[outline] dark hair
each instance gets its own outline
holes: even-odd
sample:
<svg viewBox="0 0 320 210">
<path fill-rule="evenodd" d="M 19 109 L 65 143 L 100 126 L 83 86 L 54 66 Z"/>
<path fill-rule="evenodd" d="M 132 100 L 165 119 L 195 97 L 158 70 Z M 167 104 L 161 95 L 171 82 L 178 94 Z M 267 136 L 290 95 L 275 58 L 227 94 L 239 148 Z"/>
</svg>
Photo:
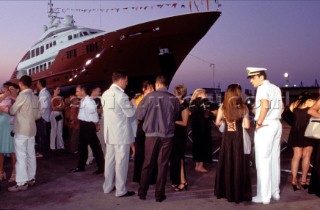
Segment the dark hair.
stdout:
<svg viewBox="0 0 320 210">
<path fill-rule="evenodd" d="M 312 98 L 311 94 L 309 93 L 311 92 L 305 91 L 303 92 L 299 95 L 299 96 L 297 100 L 297 102 L 294 107 L 295 108 L 299 108 L 308 100 Z"/>
<path fill-rule="evenodd" d="M 78 85 L 76 86 L 80 88 L 80 89 L 85 91 L 86 95 L 90 95 L 90 91 L 89 88 L 83 85 Z"/>
<path fill-rule="evenodd" d="M 265 71 L 260 71 L 258 75 L 259 77 L 262 76 L 263 76 L 266 81 L 267 79 L 267 75 Z"/>
<path fill-rule="evenodd" d="M 181 100 L 182 99 L 187 95 L 187 88 L 183 85 L 176 85 L 174 88 L 174 95 L 178 96 Z"/>
<path fill-rule="evenodd" d="M 121 79 L 125 79 L 127 76 L 127 74 L 121 71 L 115 71 L 114 73 L 113 71 L 112 78 L 112 82 L 117 82 Z"/>
<path fill-rule="evenodd" d="M 73 87 L 69 89 L 69 97 L 71 95 L 75 95 L 76 91 L 75 87 Z"/>
<path fill-rule="evenodd" d="M 141 90 L 143 94 L 144 90 L 148 89 L 149 86 L 152 86 L 154 89 L 153 84 L 151 81 L 147 80 L 148 81 L 144 81 L 142 84 L 142 90 Z"/>
<path fill-rule="evenodd" d="M 42 87 L 46 87 L 47 83 L 45 79 L 41 78 L 43 79 L 40 79 L 38 80 Z"/>
<path fill-rule="evenodd" d="M 159 83 L 165 86 L 166 87 L 167 87 L 169 86 L 169 82 L 167 78 L 165 76 L 161 75 L 157 76 L 155 80 L 157 84 L 158 83 Z"/>
<path fill-rule="evenodd" d="M 90 88 L 90 93 L 91 95 L 93 91 L 98 88 L 101 90 L 102 89 L 98 86 L 94 86 Z"/>
<path fill-rule="evenodd" d="M 7 86 L 8 87 L 12 85 L 14 83 L 12 83 L 8 81 L 7 80 L 4 84 L 3 82 L 3 86 Z"/>
<path fill-rule="evenodd" d="M 18 80 L 23 84 L 23 85 L 28 87 L 29 89 L 31 87 L 32 83 L 32 78 L 30 76 L 26 75 L 25 75 L 23 76 Z"/>
<path fill-rule="evenodd" d="M 236 121 L 243 117 L 244 117 L 245 114 L 247 109 L 245 103 L 244 97 L 241 91 L 241 86 L 238 84 L 233 84 L 229 85 L 225 93 L 222 109 L 223 113 L 228 122 Z"/>
<path fill-rule="evenodd" d="M 11 86 L 18 90 L 21 89 L 18 87 L 20 86 L 14 83 L 10 83 L 12 84 L 9 86 Z"/>
</svg>

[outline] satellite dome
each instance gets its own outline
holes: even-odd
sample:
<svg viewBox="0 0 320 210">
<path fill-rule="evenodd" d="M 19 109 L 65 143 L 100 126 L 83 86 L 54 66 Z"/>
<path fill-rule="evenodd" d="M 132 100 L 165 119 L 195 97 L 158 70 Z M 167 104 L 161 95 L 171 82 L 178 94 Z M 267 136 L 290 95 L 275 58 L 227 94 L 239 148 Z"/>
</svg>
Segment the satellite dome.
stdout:
<svg viewBox="0 0 320 210">
<path fill-rule="evenodd" d="M 64 25 L 67 26 L 73 26 L 74 24 L 73 16 L 69 15 L 66 15 L 64 18 Z"/>
</svg>

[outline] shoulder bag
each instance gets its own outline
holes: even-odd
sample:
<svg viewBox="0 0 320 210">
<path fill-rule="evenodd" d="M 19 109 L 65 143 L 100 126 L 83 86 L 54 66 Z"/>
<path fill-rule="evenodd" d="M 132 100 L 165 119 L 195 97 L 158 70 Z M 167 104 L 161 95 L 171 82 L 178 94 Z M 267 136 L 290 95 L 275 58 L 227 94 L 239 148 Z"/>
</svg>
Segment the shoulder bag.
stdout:
<svg viewBox="0 0 320 210">
<path fill-rule="evenodd" d="M 242 124 L 243 134 L 243 140 L 244 150 L 244 154 L 251 154 L 251 139 L 247 131 L 244 127 L 244 118 Z M 243 118 L 247 117 L 247 114 L 246 116 Z"/>
<path fill-rule="evenodd" d="M 316 139 L 319 139 L 320 141 L 320 118 L 317 118 L 311 117 L 309 121 L 309 123 L 305 131 L 305 137 Z"/>
</svg>

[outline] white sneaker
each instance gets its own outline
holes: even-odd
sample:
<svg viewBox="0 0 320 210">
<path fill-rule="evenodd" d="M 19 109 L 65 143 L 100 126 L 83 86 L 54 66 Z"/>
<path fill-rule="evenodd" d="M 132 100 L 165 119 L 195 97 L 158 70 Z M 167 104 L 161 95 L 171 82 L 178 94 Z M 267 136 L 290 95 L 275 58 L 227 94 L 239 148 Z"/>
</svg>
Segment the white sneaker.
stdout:
<svg viewBox="0 0 320 210">
<path fill-rule="evenodd" d="M 255 196 L 256 197 L 252 197 L 252 202 L 255 203 L 270 204 L 270 200 L 267 200 L 263 201 L 261 197 Z"/>
<path fill-rule="evenodd" d="M 272 195 L 272 198 L 277 201 L 280 200 L 280 196 L 279 193 L 276 193 Z"/>
<path fill-rule="evenodd" d="M 265 205 L 270 204 L 270 200 L 266 200 L 268 201 L 262 201 L 262 204 L 267 204 Z"/>
<path fill-rule="evenodd" d="M 256 197 L 252 197 L 252 202 L 255 203 L 262 203 L 262 201 L 261 197 L 255 196 Z"/>
</svg>

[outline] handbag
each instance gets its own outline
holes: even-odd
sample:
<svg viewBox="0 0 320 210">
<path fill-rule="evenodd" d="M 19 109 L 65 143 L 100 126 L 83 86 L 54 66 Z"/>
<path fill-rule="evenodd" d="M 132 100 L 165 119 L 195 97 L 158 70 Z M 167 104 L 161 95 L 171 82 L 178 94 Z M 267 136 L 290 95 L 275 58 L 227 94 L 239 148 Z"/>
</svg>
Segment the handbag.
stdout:
<svg viewBox="0 0 320 210">
<path fill-rule="evenodd" d="M 305 131 L 305 137 L 311 138 L 314 139 L 319 139 L 320 141 L 320 118 L 317 118 L 311 117 L 309 121 L 309 123 Z"/>
<path fill-rule="evenodd" d="M 290 109 L 290 106 L 286 106 L 281 116 L 281 117 L 287 124 L 291 126 L 293 125 L 294 117 L 293 113 Z"/>
<path fill-rule="evenodd" d="M 244 119 L 242 124 L 243 132 L 243 142 L 244 150 L 244 154 L 251 154 L 251 139 L 247 131 L 244 127 Z"/>
<path fill-rule="evenodd" d="M 226 124 L 224 120 L 222 120 L 222 124 L 218 127 L 220 132 L 223 133 L 224 133 Z"/>
<path fill-rule="evenodd" d="M 59 115 L 54 118 L 56 119 L 54 120 L 59 121 L 63 119 L 61 115 Z"/>
</svg>

